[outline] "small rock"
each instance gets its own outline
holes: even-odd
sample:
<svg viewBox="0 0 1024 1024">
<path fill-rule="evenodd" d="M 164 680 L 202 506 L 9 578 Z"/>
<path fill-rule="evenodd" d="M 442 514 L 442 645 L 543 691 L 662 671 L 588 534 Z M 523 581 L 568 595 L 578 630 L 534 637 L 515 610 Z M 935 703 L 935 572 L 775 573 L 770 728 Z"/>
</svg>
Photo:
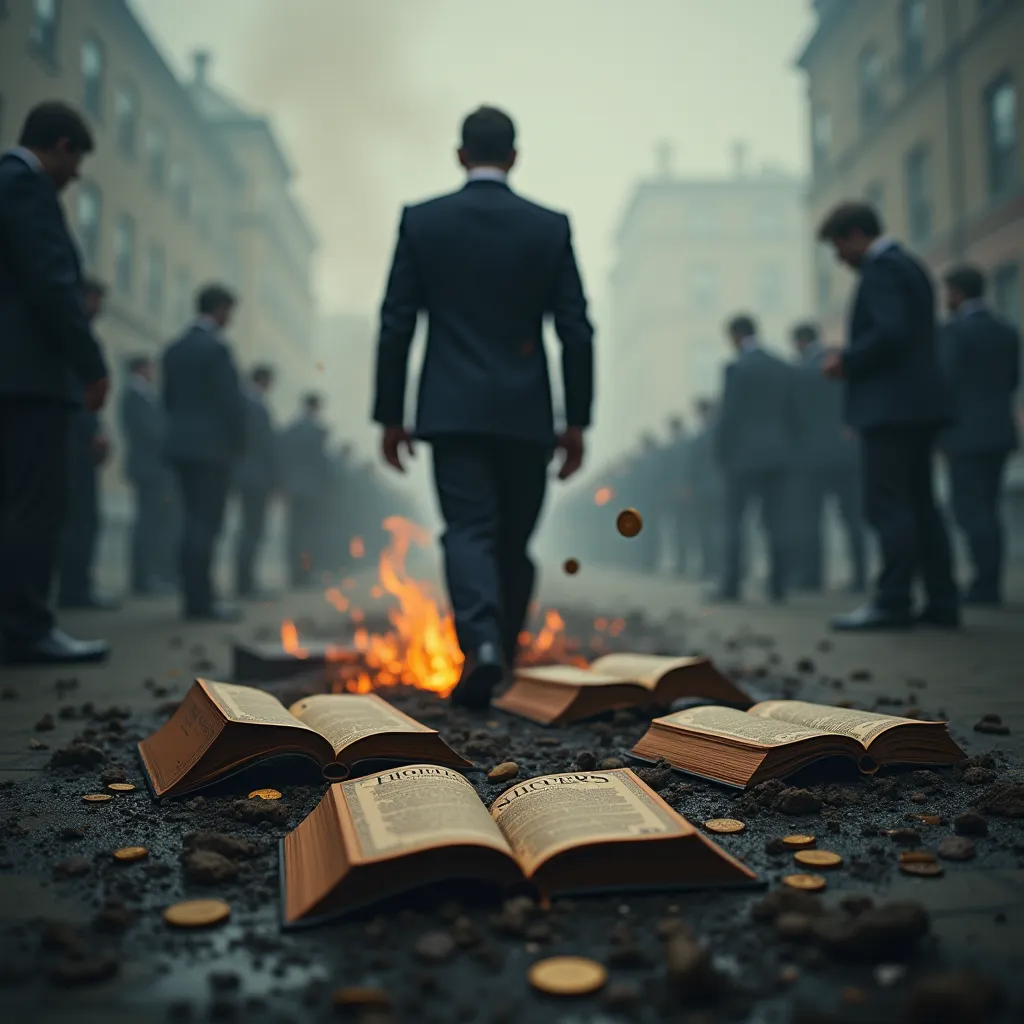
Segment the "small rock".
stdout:
<svg viewBox="0 0 1024 1024">
<path fill-rule="evenodd" d="M 872 673 L 867 668 L 859 668 L 861 669 L 856 669 L 850 673 L 850 679 L 853 681 L 869 681 L 872 677 Z"/>
<path fill-rule="evenodd" d="M 958 835 L 979 837 L 988 835 L 988 822 L 983 816 L 973 811 L 967 811 L 953 818 L 953 828 Z"/>
<path fill-rule="evenodd" d="M 214 832 L 198 832 L 186 835 L 183 840 L 183 845 L 187 851 L 207 851 L 219 854 L 230 859 L 249 858 L 257 852 L 253 844 L 245 840 L 226 834 Z"/>
<path fill-rule="evenodd" d="M 93 920 L 93 926 L 97 931 L 114 934 L 123 933 L 129 926 L 134 916 L 120 899 L 108 898 Z"/>
<path fill-rule="evenodd" d="M 85 767 L 103 763 L 106 759 L 104 752 L 99 748 L 86 742 L 76 741 L 67 747 L 54 752 L 49 762 L 51 767 Z"/>
<path fill-rule="evenodd" d="M 939 858 L 952 861 L 964 861 L 972 859 L 977 855 L 974 842 L 965 836 L 954 835 L 945 837 L 938 843 L 936 851 Z"/>
<path fill-rule="evenodd" d="M 125 770 L 122 766 L 116 765 L 111 765 L 103 770 L 100 777 L 103 784 L 108 785 L 112 783 L 123 783 L 127 781 Z"/>
<path fill-rule="evenodd" d="M 89 859 L 79 856 L 73 856 L 59 863 L 55 866 L 55 873 L 58 878 L 71 878 L 84 876 L 92 870 L 92 863 Z"/>
<path fill-rule="evenodd" d="M 824 949 L 837 959 L 852 961 L 890 961 L 899 962 L 912 957 L 918 944 L 930 931 L 930 918 L 924 907 L 912 902 L 898 902 L 871 908 L 856 916 L 841 914 L 825 914 L 815 921 L 814 933 Z"/>
<path fill-rule="evenodd" d="M 259 824 L 265 821 L 273 825 L 285 825 L 288 820 L 288 808 L 283 801 L 267 801 L 259 799 L 240 799 L 232 802 L 222 813 L 226 816 L 240 820 Z"/>
<path fill-rule="evenodd" d="M 769 893 L 751 906 L 751 915 L 757 922 L 774 923 L 779 916 L 785 913 L 796 913 L 812 917 L 820 915 L 825 911 L 821 901 L 811 894 L 790 889 L 780 889 Z"/>
<path fill-rule="evenodd" d="M 68 841 L 78 840 L 85 838 L 85 831 L 79 827 L 67 826 L 62 828 L 58 834 L 60 839 Z"/>
<path fill-rule="evenodd" d="M 51 979 L 58 985 L 69 987 L 100 982 L 108 980 L 118 973 L 119 966 L 118 961 L 109 954 L 87 955 L 80 959 L 69 958 L 57 963 L 50 972 Z"/>
<path fill-rule="evenodd" d="M 976 803 L 977 810 L 997 817 L 1024 818 L 1024 784 L 1004 780 L 995 783 L 990 786 L 981 794 Z"/>
<path fill-rule="evenodd" d="M 34 727 L 37 732 L 48 731 L 52 731 L 55 727 L 55 721 L 53 715 L 49 713 L 45 713 L 38 721 Z"/>
<path fill-rule="evenodd" d="M 214 851 L 201 849 L 186 853 L 181 860 L 186 877 L 194 883 L 204 885 L 219 884 L 233 880 L 238 877 L 239 869 L 237 864 L 223 855 Z"/>
<path fill-rule="evenodd" d="M 671 783 L 674 777 L 672 767 L 666 760 L 661 759 L 654 765 L 635 769 L 635 773 L 652 789 L 656 791 L 663 789 Z"/>
<path fill-rule="evenodd" d="M 677 932 L 665 942 L 665 962 L 668 986 L 675 999 L 695 1000 L 708 999 L 721 994 L 727 986 L 727 978 L 715 968 L 710 952 L 685 932 Z"/>
<path fill-rule="evenodd" d="M 780 813 L 795 816 L 815 814 L 821 810 L 822 804 L 822 799 L 806 789 L 794 788 L 785 788 L 779 795 L 775 803 L 775 810 Z"/>
<path fill-rule="evenodd" d="M 975 765 L 968 768 L 963 772 L 962 777 L 963 781 L 969 785 L 986 785 L 996 780 L 997 776 L 995 772 L 990 769 L 980 766 Z"/>
<path fill-rule="evenodd" d="M 517 763 L 513 761 L 507 761 L 497 765 L 488 772 L 488 779 L 493 782 L 500 782 L 510 780 L 516 778 L 519 772 L 519 767 Z"/>
<path fill-rule="evenodd" d="M 798 659 L 795 665 L 796 671 L 803 673 L 813 673 L 815 670 L 815 664 L 812 659 L 806 657 Z"/>
<path fill-rule="evenodd" d="M 611 770 L 624 767 L 623 763 L 619 758 L 610 757 L 601 760 L 598 765 L 599 768 L 605 770 Z"/>
<path fill-rule="evenodd" d="M 900 845 L 911 846 L 916 846 L 920 844 L 921 840 L 920 834 L 916 830 L 903 828 L 889 830 L 887 834 L 892 841 Z"/>
<path fill-rule="evenodd" d="M 594 754 L 586 749 L 578 752 L 575 758 L 575 763 L 581 771 L 591 771 L 595 769 L 597 765 L 597 760 Z"/>
<path fill-rule="evenodd" d="M 998 716 L 985 716 L 983 719 L 974 724 L 973 728 L 975 732 L 987 734 L 1004 736 L 1010 734 L 1010 728 L 1002 723 Z"/>
<path fill-rule="evenodd" d="M 929 798 L 924 792 L 916 792 L 910 795 L 910 801 L 919 804 L 923 804 L 927 802 Z"/>
<path fill-rule="evenodd" d="M 785 844 L 783 837 L 774 837 L 766 840 L 764 848 L 766 853 L 773 856 L 785 855 L 791 851 L 791 848 Z"/>
<path fill-rule="evenodd" d="M 456 950 L 456 944 L 450 933 L 439 931 L 424 933 L 415 943 L 414 950 L 419 959 L 427 963 L 439 964 L 449 960 Z"/>
<path fill-rule="evenodd" d="M 30 750 L 36 751 L 49 749 L 49 745 L 35 738 L 30 738 L 28 746 Z"/>
</svg>

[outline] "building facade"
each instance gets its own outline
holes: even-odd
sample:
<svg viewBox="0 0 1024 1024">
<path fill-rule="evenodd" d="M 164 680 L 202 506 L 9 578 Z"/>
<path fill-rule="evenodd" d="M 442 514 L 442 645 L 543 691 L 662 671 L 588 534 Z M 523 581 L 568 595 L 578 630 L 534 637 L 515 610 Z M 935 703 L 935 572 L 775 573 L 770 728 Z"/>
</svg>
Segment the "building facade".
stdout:
<svg viewBox="0 0 1024 1024">
<path fill-rule="evenodd" d="M 832 205 L 848 198 L 866 197 L 880 210 L 887 229 L 923 256 L 937 275 L 954 262 L 973 261 L 988 273 L 991 302 L 1007 317 L 1020 325 L 1024 266 L 1024 178 L 1021 173 L 1020 141 L 1024 126 L 1021 91 L 1024 86 L 1024 0 L 814 0 L 818 23 L 798 62 L 807 75 L 813 174 L 807 200 L 812 230 Z M 816 251 L 814 282 L 817 308 L 832 341 L 841 341 L 843 313 L 853 280 L 820 245 Z"/>
<path fill-rule="evenodd" d="M 804 181 L 770 167 L 748 172 L 744 146 L 736 146 L 733 176 L 719 179 L 689 179 L 673 174 L 667 150 L 660 153 L 658 176 L 640 183 L 632 194 L 616 238 L 617 252 L 609 293 L 612 337 L 606 370 L 616 385 L 602 401 L 602 416 L 612 420 L 625 440 L 644 429 L 658 428 L 670 414 L 688 414 L 694 397 L 720 391 L 722 368 L 730 355 L 724 330 L 728 318 L 741 312 L 756 317 L 764 341 L 774 348 L 784 351 L 789 327 L 809 313 Z"/>
</svg>

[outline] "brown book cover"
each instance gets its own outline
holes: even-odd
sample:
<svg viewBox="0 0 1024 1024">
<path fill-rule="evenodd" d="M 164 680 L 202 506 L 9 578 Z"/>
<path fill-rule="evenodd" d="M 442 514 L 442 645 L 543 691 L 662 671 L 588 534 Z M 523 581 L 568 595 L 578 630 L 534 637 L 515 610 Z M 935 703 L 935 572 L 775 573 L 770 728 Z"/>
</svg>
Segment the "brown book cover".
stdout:
<svg viewBox="0 0 1024 1024">
<path fill-rule="evenodd" d="M 599 657 L 586 668 L 567 665 L 555 665 L 516 669 L 510 688 L 493 702 L 493 706 L 545 725 L 566 724 L 610 710 L 625 707 L 667 706 L 677 699 L 699 697 L 748 708 L 752 702 L 748 696 L 717 670 L 708 658 L 664 656 L 645 654 L 617 653 Z"/>
<path fill-rule="evenodd" d="M 315 810 L 282 841 L 283 924 L 286 928 L 319 922 L 419 887 L 450 880 L 485 882 L 506 888 L 527 883 L 545 895 L 609 890 L 689 888 L 756 884 L 756 875 L 701 834 L 628 769 L 558 774 L 523 781 L 502 793 L 488 811 L 471 783 L 456 772 L 437 765 L 413 765 L 333 785 Z"/>
<path fill-rule="evenodd" d="M 775 700 L 758 703 L 745 712 L 723 707 L 696 707 L 653 720 L 646 734 L 632 750 L 637 757 L 654 760 L 664 758 L 678 769 L 741 789 L 768 779 L 784 777 L 818 760 L 836 756 L 853 759 L 863 773 L 874 773 L 881 765 L 899 763 L 922 765 L 950 764 L 967 757 L 950 735 L 946 724 L 798 701 Z"/>
<path fill-rule="evenodd" d="M 435 731 L 410 718 L 374 694 L 320 694 L 304 698 L 286 709 L 276 697 L 257 688 L 197 679 L 174 715 L 160 728 L 137 747 L 155 797 L 186 794 L 260 761 L 287 755 L 303 755 L 318 763 L 329 781 L 347 778 L 359 761 L 386 760 L 400 762 L 428 761 L 457 768 L 473 768 L 473 764 L 453 751 Z"/>
</svg>

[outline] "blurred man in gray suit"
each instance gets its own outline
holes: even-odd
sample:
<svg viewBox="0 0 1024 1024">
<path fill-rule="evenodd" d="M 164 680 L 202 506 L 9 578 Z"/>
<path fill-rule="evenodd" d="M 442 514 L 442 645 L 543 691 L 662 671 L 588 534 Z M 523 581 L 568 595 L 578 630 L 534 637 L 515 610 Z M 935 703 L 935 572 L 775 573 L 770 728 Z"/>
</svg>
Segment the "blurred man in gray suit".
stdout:
<svg viewBox="0 0 1024 1024">
<path fill-rule="evenodd" d="M 820 341 L 816 325 L 805 323 L 794 327 L 792 338 L 797 354 L 798 382 L 798 428 L 794 482 L 795 518 L 793 533 L 794 543 L 794 582 L 803 589 L 819 593 L 824 587 L 823 515 L 827 498 L 834 498 L 846 532 L 851 571 L 850 592 L 861 593 L 866 589 L 865 537 L 857 449 L 854 437 L 843 425 L 843 393 L 841 384 L 822 375 L 822 366 L 828 353 Z"/>
<path fill-rule="evenodd" d="M 1004 470 L 1009 453 L 1017 447 L 1016 396 L 1020 381 L 1021 342 L 1016 329 L 992 313 L 984 302 L 985 278 L 977 268 L 966 266 L 951 270 L 945 277 L 946 301 L 953 318 L 940 333 L 939 356 L 954 406 L 953 424 L 940 434 L 939 445 L 948 463 L 954 515 L 967 539 L 975 576 L 963 599 L 967 604 L 994 605 L 1001 603 L 1004 545 L 1000 506 Z"/>
<path fill-rule="evenodd" d="M 280 445 L 281 475 L 288 508 L 287 551 L 291 584 L 297 588 L 317 583 L 317 574 L 323 570 L 325 513 L 329 493 L 330 475 L 328 458 L 326 451 L 327 430 L 320 421 L 321 398 L 314 393 L 304 397 L 301 415 L 283 432 Z"/>
<path fill-rule="evenodd" d="M 217 601 L 212 578 L 212 563 L 223 520 L 233 466 L 243 454 L 246 436 L 246 406 L 232 355 L 222 333 L 230 323 L 237 299 L 224 286 L 210 285 L 198 293 L 196 321 L 164 352 L 162 382 L 167 425 L 164 447 L 177 478 L 182 503 L 181 576 L 184 616 L 192 620 L 236 621 L 240 616 L 237 608 Z"/>
<path fill-rule="evenodd" d="M 740 599 L 745 512 L 751 503 L 758 502 L 767 543 L 769 563 L 767 590 L 771 601 L 785 600 L 789 570 L 790 543 L 787 519 L 788 496 L 798 427 L 796 411 L 796 370 L 763 348 L 753 318 L 741 314 L 728 323 L 728 334 L 738 356 L 726 367 L 721 405 L 715 431 L 715 452 L 725 480 L 725 541 L 724 568 L 718 600 L 731 602 Z"/>
</svg>

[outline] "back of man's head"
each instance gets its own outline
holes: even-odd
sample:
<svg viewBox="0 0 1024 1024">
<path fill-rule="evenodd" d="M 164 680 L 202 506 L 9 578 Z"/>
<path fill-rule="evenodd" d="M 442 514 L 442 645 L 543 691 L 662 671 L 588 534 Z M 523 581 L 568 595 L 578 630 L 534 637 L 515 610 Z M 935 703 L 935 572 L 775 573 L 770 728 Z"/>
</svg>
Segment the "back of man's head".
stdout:
<svg viewBox="0 0 1024 1024">
<path fill-rule="evenodd" d="M 321 397 L 315 393 L 307 393 L 302 400 L 302 407 L 307 414 L 312 415 L 318 413 L 321 407 Z"/>
<path fill-rule="evenodd" d="M 817 325 L 809 322 L 796 324 L 792 331 L 792 339 L 797 348 L 801 350 L 814 343 L 818 340 L 819 334 Z"/>
<path fill-rule="evenodd" d="M 71 106 L 59 101 L 46 101 L 32 108 L 25 119 L 19 139 L 19 145 L 35 152 L 50 152 L 62 147 L 69 153 L 83 155 L 91 153 L 94 147 L 92 134 L 84 118 Z"/>
<path fill-rule="evenodd" d="M 881 236 L 883 229 L 881 219 L 876 210 L 869 203 L 858 201 L 847 201 L 835 206 L 826 216 L 819 227 L 818 236 L 819 240 L 832 242 L 846 240 L 858 234 L 872 240 Z"/>
<path fill-rule="evenodd" d="M 757 332 L 757 324 L 752 316 L 745 314 L 734 316 L 729 322 L 727 328 L 730 337 L 735 341 L 740 341 L 746 338 L 756 336 Z"/>
<path fill-rule="evenodd" d="M 196 311 L 198 315 L 212 318 L 220 327 L 225 327 L 231 319 L 231 315 L 236 305 L 237 300 L 233 292 L 221 284 L 210 284 L 203 287 L 196 296 Z"/>
<path fill-rule="evenodd" d="M 462 123 L 461 136 L 460 158 L 465 166 L 490 166 L 502 168 L 510 168 L 515 158 L 516 131 L 512 119 L 500 109 L 490 106 L 482 106 L 466 117 Z"/>
<path fill-rule="evenodd" d="M 268 364 L 258 364 L 252 368 L 250 375 L 251 381 L 260 388 L 266 389 L 272 386 L 274 379 L 274 369 Z"/>
<path fill-rule="evenodd" d="M 972 265 L 962 265 L 952 269 L 945 275 L 944 280 L 948 289 L 959 292 L 963 300 L 975 300 L 983 298 L 985 293 L 985 278 L 983 272 L 978 268 Z"/>
</svg>

